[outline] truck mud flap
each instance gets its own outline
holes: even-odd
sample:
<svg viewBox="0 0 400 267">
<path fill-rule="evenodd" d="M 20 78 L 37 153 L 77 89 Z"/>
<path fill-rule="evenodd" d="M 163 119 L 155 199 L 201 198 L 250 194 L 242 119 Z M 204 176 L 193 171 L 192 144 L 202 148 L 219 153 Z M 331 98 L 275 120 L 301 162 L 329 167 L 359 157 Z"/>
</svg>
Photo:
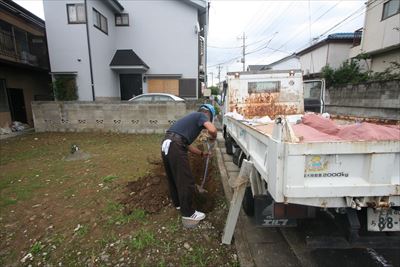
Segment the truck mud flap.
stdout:
<svg viewBox="0 0 400 267">
<path fill-rule="evenodd" d="M 297 219 L 282 218 L 278 218 L 274 217 L 275 213 L 275 203 L 272 198 L 268 195 L 255 195 L 254 198 L 255 218 L 257 226 L 268 227 L 297 227 Z"/>
</svg>

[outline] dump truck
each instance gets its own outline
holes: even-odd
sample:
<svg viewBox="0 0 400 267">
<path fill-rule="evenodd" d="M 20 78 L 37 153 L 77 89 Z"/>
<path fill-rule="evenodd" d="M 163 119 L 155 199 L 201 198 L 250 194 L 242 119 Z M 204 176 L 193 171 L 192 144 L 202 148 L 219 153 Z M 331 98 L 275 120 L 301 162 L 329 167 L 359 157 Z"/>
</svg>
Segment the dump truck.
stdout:
<svg viewBox="0 0 400 267">
<path fill-rule="evenodd" d="M 317 140 L 308 140 L 306 136 L 298 136 L 294 130 L 307 111 L 324 113 L 325 84 L 323 80 L 303 81 L 301 70 L 284 70 L 280 71 L 245 72 L 228 72 L 222 95 L 223 131 L 227 153 L 233 155 L 233 160 L 239 167 L 245 159 L 253 164 L 254 168 L 249 178 L 249 185 L 246 189 L 242 204 L 246 215 L 254 216 L 259 226 L 274 227 L 296 226 L 298 220 L 315 217 L 316 211 L 323 211 L 344 216 L 348 223 L 348 233 L 344 241 L 326 239 L 310 241 L 310 245 L 331 245 L 336 242 L 347 246 L 368 247 L 381 246 L 398 247 L 400 243 L 399 235 L 366 237 L 361 236 L 361 230 L 372 232 L 400 232 L 400 137 L 389 140 L 344 140 L 321 137 Z M 350 124 L 354 122 L 343 122 L 339 123 Z"/>
</svg>

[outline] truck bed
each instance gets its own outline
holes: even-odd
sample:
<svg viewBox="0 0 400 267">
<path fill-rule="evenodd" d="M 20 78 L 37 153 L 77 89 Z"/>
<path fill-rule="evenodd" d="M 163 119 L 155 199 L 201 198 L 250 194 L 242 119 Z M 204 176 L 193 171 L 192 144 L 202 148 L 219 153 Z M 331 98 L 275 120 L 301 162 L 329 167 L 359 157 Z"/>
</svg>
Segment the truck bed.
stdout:
<svg viewBox="0 0 400 267">
<path fill-rule="evenodd" d="M 254 165 L 260 175 L 267 184 L 269 192 L 276 202 L 281 202 L 329 208 L 350 207 L 356 202 L 360 207 L 376 207 L 380 205 L 400 206 L 400 140 L 388 140 L 384 141 L 368 140 L 361 141 L 347 140 L 332 140 L 328 139 L 315 141 L 308 141 L 299 137 L 297 141 L 287 140 L 288 127 L 283 124 L 272 123 L 265 125 L 254 124 L 244 121 L 240 121 L 230 117 L 225 117 L 224 122 L 227 131 Z"/>
</svg>

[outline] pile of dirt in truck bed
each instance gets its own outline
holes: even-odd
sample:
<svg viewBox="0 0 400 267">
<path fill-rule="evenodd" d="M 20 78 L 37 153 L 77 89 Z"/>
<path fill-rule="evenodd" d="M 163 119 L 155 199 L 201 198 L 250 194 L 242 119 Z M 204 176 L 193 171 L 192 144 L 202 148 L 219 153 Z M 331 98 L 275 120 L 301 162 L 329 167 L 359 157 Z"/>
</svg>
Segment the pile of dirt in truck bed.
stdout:
<svg viewBox="0 0 400 267">
<path fill-rule="evenodd" d="M 150 173 L 140 178 L 136 181 L 129 182 L 125 189 L 124 195 L 120 203 L 124 205 L 124 213 L 129 214 L 136 209 L 141 209 L 149 213 L 156 213 L 161 211 L 166 206 L 172 204 L 169 193 L 168 183 L 161 158 L 153 158 L 148 160 L 154 167 Z M 216 171 L 210 159 L 210 161 L 207 179 L 204 187 L 208 191 L 205 193 L 194 192 L 193 205 L 196 210 L 200 210 L 204 212 L 210 212 L 214 209 L 215 201 L 215 196 L 218 186 L 213 177 Z M 189 158 L 192 171 L 194 177 L 197 185 L 201 184 L 203 178 L 205 165 L 205 160 L 196 155 L 189 154 Z"/>
</svg>

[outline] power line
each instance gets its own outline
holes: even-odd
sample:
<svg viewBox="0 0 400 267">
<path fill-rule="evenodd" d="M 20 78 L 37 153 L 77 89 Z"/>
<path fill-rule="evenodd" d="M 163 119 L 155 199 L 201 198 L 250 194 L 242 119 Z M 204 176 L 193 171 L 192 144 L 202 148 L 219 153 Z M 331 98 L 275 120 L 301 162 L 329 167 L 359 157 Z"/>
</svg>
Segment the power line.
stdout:
<svg viewBox="0 0 400 267">
<path fill-rule="evenodd" d="M 318 21 L 329 12 L 334 8 L 340 3 L 344 0 L 341 0 L 338 2 L 326 11 L 315 20 L 313 22 L 311 25 L 315 24 Z M 301 29 L 295 34 L 291 36 L 288 40 L 277 49 L 278 50 L 283 47 L 292 40 L 305 30 L 305 27 L 304 27 Z M 351 16 L 360 11 L 365 7 L 360 7 L 362 8 L 357 9 Z M 271 54 L 267 56 L 272 56 L 276 52 L 278 51 L 275 51 Z M 337 24 L 342 23 L 343 23 L 344 20 L 343 20 Z M 264 60 L 262 59 L 257 62 Z"/>
</svg>

